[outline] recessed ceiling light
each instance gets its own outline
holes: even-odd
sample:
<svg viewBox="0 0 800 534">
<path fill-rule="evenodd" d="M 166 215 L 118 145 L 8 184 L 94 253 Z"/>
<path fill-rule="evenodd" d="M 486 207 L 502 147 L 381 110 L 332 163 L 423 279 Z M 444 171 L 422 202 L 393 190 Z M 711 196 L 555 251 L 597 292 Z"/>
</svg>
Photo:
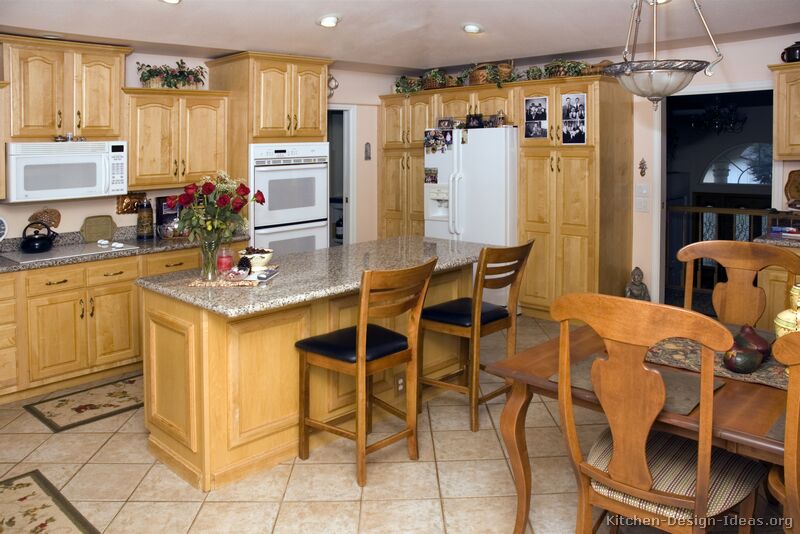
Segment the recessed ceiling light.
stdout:
<svg viewBox="0 0 800 534">
<path fill-rule="evenodd" d="M 169 4 L 174 4 L 172 5 L 178 4 L 182 1 L 180 0 L 160 0 L 163 2 Z"/>
<path fill-rule="evenodd" d="M 463 25 L 463 31 L 470 34 L 478 34 L 484 31 L 481 25 L 477 23 L 467 23 Z"/>
<path fill-rule="evenodd" d="M 63 39 L 64 36 L 60 34 L 52 33 L 44 33 L 39 35 L 41 38 L 50 39 Z"/>
<path fill-rule="evenodd" d="M 337 26 L 341 19 L 338 15 L 327 15 L 320 18 L 317 22 L 319 25 L 328 28 L 333 28 Z"/>
</svg>

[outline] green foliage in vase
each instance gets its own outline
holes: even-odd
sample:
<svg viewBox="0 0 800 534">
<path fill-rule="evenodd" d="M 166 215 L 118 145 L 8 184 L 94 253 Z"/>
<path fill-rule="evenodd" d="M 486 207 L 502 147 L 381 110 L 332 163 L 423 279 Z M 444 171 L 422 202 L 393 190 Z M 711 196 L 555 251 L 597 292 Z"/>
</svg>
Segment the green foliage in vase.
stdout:
<svg viewBox="0 0 800 534">
<path fill-rule="evenodd" d="M 152 80 L 158 80 L 160 87 L 175 88 L 196 84 L 205 85 L 206 69 L 202 66 L 198 66 L 193 68 L 189 68 L 183 59 L 177 61 L 175 67 L 167 65 L 156 66 L 137 62 L 137 71 L 141 82 L 145 85 Z"/>
<path fill-rule="evenodd" d="M 434 82 L 438 85 L 444 86 L 446 82 L 445 72 L 438 68 L 436 68 L 425 72 L 422 76 L 422 80 L 430 80 Z"/>
</svg>

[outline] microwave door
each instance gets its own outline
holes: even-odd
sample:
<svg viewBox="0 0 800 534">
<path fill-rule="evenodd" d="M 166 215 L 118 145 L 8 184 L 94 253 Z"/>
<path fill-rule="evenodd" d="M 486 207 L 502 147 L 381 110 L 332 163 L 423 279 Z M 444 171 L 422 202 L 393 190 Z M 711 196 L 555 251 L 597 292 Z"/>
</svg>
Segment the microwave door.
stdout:
<svg viewBox="0 0 800 534">
<path fill-rule="evenodd" d="M 9 180 L 10 200 L 21 201 L 53 200 L 101 196 L 105 194 L 105 176 L 109 175 L 103 154 L 92 155 L 82 154 L 80 155 L 33 156 L 18 156 L 13 159 L 13 178 Z"/>
</svg>

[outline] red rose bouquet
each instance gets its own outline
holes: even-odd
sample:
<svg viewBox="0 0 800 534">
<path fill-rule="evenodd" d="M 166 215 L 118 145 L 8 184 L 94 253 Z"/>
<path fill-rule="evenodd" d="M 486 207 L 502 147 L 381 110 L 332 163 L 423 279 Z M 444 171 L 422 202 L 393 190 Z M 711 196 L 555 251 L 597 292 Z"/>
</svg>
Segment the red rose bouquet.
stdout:
<svg viewBox="0 0 800 534">
<path fill-rule="evenodd" d="M 168 197 L 166 202 L 168 207 L 180 206 L 178 231 L 188 230 L 188 241 L 199 240 L 203 256 L 202 269 L 202 278 L 212 281 L 216 275 L 216 253 L 221 243 L 230 241 L 236 231 L 245 229 L 246 220 L 240 211 L 250 202 L 264 204 L 265 198 L 261 191 L 257 191 L 250 198 L 250 190 L 246 184 L 232 178 L 223 171 L 218 171 L 215 177 L 204 176 L 201 184 L 188 184 L 181 195 Z"/>
</svg>

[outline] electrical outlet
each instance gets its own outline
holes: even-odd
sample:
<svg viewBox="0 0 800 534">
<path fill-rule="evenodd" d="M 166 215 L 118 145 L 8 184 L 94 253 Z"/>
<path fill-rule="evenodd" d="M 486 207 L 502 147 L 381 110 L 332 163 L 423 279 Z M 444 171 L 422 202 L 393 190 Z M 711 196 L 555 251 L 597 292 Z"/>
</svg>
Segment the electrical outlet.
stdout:
<svg viewBox="0 0 800 534">
<path fill-rule="evenodd" d="M 394 384 L 395 396 L 401 395 L 405 390 L 406 383 L 405 382 L 405 373 L 401 373 L 394 376 Z"/>
</svg>

